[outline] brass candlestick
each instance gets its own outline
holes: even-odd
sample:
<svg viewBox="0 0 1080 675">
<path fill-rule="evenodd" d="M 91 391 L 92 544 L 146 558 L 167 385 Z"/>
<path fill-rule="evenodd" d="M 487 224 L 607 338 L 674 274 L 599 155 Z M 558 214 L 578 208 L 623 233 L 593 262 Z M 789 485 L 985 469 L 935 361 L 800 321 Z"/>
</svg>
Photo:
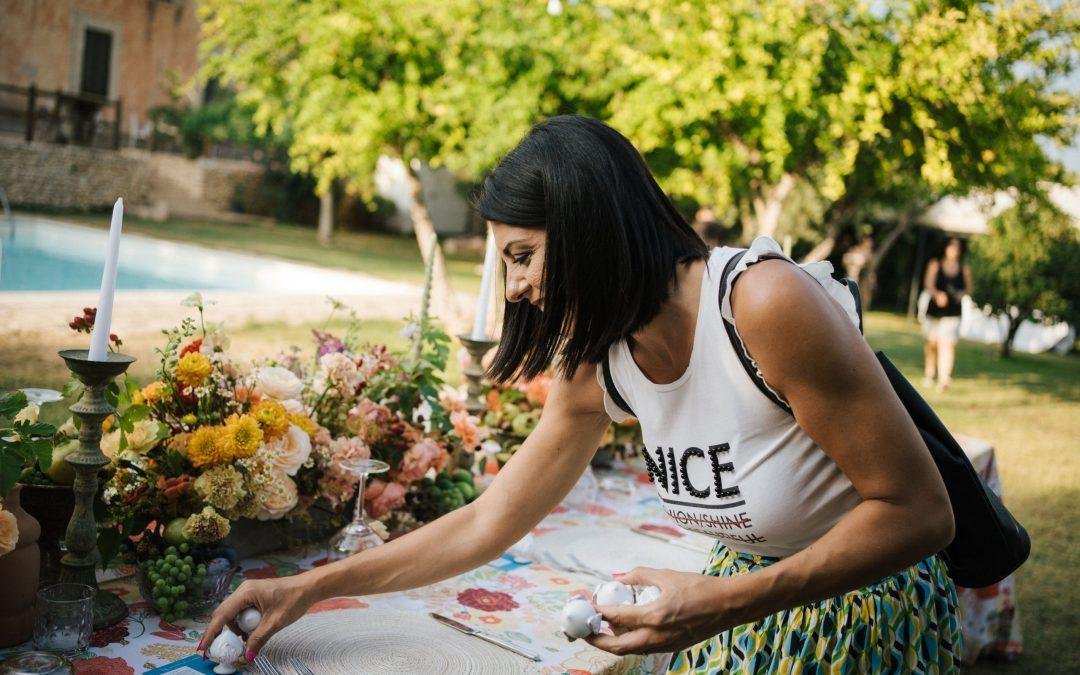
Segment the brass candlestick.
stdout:
<svg viewBox="0 0 1080 675">
<path fill-rule="evenodd" d="M 482 383 L 484 372 L 482 360 L 488 351 L 498 344 L 498 340 L 486 339 L 476 340 L 466 335 L 459 335 L 458 337 L 470 356 L 470 362 L 464 371 L 467 382 L 467 389 L 466 408 L 471 415 L 478 415 L 486 409 L 486 403 L 482 397 Z"/>
<path fill-rule="evenodd" d="M 109 460 L 100 450 L 103 421 L 116 410 L 105 398 L 105 388 L 111 381 L 124 372 L 135 359 L 125 354 L 107 352 L 105 361 L 90 361 L 87 349 L 59 351 L 70 370 L 86 388 L 82 398 L 69 408 L 80 421 L 80 448 L 65 458 L 75 471 L 74 485 L 75 505 L 66 530 L 65 543 L 67 550 L 60 563 L 60 581 L 86 584 L 96 589 L 94 605 L 94 628 L 99 629 L 119 622 L 128 615 L 127 606 L 115 595 L 97 587 L 96 570 L 101 558 L 97 545 L 97 527 L 93 510 L 94 500 L 99 487 L 98 472 Z"/>
</svg>

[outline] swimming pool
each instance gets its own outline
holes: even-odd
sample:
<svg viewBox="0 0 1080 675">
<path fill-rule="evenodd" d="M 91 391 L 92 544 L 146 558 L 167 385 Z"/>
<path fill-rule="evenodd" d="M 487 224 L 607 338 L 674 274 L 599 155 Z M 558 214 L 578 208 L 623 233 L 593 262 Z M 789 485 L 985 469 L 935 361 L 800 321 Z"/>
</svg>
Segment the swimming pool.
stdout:
<svg viewBox="0 0 1080 675">
<path fill-rule="evenodd" d="M 349 272 L 313 267 L 265 257 L 206 248 L 124 233 L 122 237 L 116 285 L 118 290 L 227 290 L 317 294 L 400 292 L 406 286 Z M 17 216 L 13 234 L 7 222 L 0 223 L 0 241 L 3 247 L 0 257 L 0 292 L 97 290 L 100 284 L 108 231 L 42 218 Z"/>
</svg>

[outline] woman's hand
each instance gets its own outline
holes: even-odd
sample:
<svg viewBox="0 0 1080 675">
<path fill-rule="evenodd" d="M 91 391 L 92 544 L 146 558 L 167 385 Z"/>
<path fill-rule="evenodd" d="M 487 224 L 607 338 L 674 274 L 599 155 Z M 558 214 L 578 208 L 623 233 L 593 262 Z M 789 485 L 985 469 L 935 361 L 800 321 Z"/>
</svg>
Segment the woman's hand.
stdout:
<svg viewBox="0 0 1080 675">
<path fill-rule="evenodd" d="M 727 629 L 752 619 L 744 607 L 748 594 L 739 590 L 745 581 L 740 577 L 721 578 L 699 574 L 640 567 L 617 579 L 624 583 L 639 586 L 657 586 L 662 593 L 657 600 L 643 605 L 607 606 L 597 608 L 614 631 L 615 635 L 599 634 L 585 639 L 595 647 L 618 655 L 676 652 L 712 637 Z"/>
<path fill-rule="evenodd" d="M 307 574 L 265 580 L 246 580 L 224 601 L 213 612 L 211 620 L 196 650 L 202 652 L 207 649 L 224 626 L 229 625 L 236 634 L 241 634 L 234 623 L 236 618 L 245 608 L 254 607 L 263 615 L 259 624 L 246 641 L 246 658 L 250 663 L 272 635 L 301 617 L 316 600 L 306 579 Z"/>
</svg>

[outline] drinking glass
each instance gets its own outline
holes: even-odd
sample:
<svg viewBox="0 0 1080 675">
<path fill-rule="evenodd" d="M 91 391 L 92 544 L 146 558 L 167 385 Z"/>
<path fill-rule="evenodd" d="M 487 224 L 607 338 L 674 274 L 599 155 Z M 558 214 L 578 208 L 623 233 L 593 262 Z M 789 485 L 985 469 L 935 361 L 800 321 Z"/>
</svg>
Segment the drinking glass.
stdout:
<svg viewBox="0 0 1080 675">
<path fill-rule="evenodd" d="M 353 521 L 336 533 L 329 542 L 331 558 L 342 558 L 382 544 L 382 540 L 372 529 L 364 509 L 364 487 L 369 475 L 386 472 L 390 467 L 386 462 L 370 459 L 359 459 L 343 463 L 341 467 L 351 472 L 359 478 Z"/>
<path fill-rule="evenodd" d="M 38 649 L 70 655 L 88 649 L 93 626 L 93 608 L 95 591 L 90 585 L 75 583 L 58 583 L 39 590 L 37 594 L 33 640 Z"/>
</svg>

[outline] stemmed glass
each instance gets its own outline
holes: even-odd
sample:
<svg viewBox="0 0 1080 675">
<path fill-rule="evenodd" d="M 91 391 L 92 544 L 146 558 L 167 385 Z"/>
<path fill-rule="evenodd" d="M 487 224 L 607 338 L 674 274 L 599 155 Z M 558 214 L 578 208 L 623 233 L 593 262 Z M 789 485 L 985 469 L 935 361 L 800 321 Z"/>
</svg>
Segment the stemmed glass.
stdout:
<svg viewBox="0 0 1080 675">
<path fill-rule="evenodd" d="M 382 544 L 382 540 L 372 529 L 364 509 L 364 487 L 369 475 L 386 472 L 389 468 L 388 463 L 371 459 L 359 459 L 343 462 L 341 467 L 359 477 L 353 520 L 333 536 L 329 543 L 331 558 L 342 558 Z"/>
</svg>

